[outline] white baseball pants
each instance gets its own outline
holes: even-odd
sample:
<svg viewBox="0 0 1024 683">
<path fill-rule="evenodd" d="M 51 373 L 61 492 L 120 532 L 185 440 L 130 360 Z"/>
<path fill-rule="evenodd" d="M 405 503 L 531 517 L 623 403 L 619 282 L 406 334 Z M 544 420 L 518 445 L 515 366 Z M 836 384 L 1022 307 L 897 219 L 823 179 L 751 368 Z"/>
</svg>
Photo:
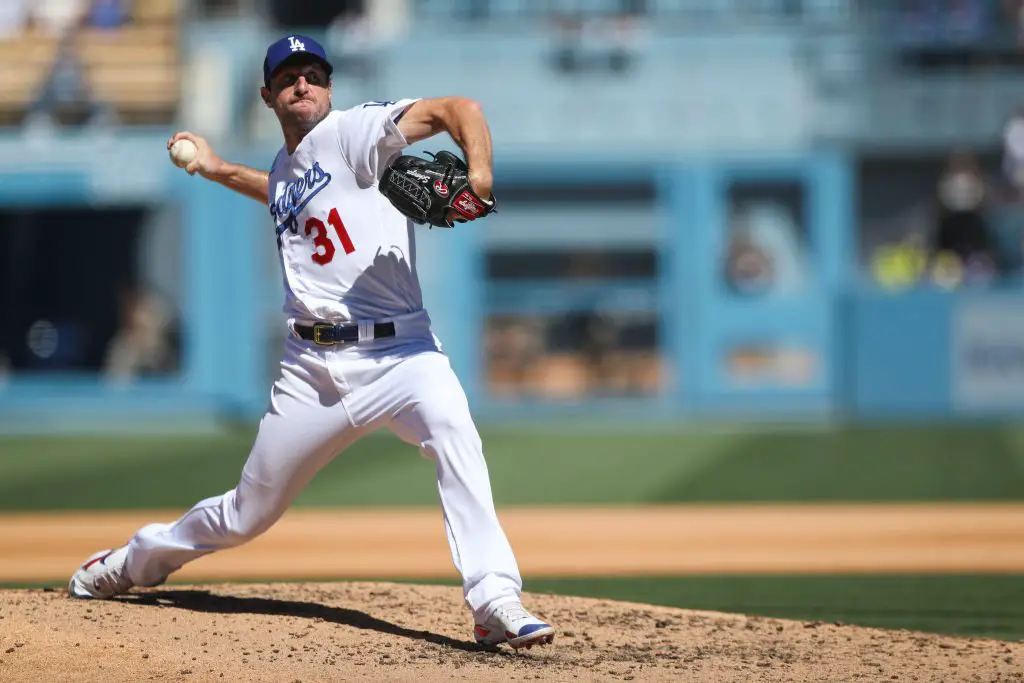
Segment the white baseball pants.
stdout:
<svg viewBox="0 0 1024 683">
<path fill-rule="evenodd" d="M 320 469 L 361 437 L 383 426 L 435 461 L 443 517 L 454 565 L 463 577 L 465 600 L 477 619 L 484 620 L 497 605 L 518 598 L 522 585 L 517 563 L 495 511 L 481 441 L 470 414 L 466 396 L 447 359 L 429 331 L 429 319 L 424 315 L 399 326 L 396 338 L 340 348 L 320 347 L 289 337 L 281 364 L 281 373 L 272 390 L 271 400 L 236 489 L 201 501 L 174 523 L 146 525 L 131 538 L 127 563 L 128 575 L 137 586 L 157 585 L 186 563 L 210 552 L 243 544 L 269 529 Z"/>
</svg>

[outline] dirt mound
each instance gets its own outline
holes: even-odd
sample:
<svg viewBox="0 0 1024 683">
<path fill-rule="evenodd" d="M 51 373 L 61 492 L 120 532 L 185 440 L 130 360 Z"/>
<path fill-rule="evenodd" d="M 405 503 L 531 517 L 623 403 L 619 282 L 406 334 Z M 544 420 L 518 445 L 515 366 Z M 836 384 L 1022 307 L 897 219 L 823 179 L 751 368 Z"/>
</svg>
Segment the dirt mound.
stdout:
<svg viewBox="0 0 1024 683">
<path fill-rule="evenodd" d="M 508 649 L 482 650 L 472 643 L 471 625 L 458 588 L 381 583 L 337 583 L 329 584 L 255 584 L 149 589 L 106 602 L 69 600 L 57 590 L 0 591 L 0 681 L 269 681 L 388 680 L 425 682 L 458 680 L 813 681 L 865 680 L 964 681 L 1021 680 L 1024 644 L 705 612 L 552 595 L 528 595 L 524 601 L 537 614 L 550 620 L 559 630 L 554 645 L 517 654 Z"/>
</svg>

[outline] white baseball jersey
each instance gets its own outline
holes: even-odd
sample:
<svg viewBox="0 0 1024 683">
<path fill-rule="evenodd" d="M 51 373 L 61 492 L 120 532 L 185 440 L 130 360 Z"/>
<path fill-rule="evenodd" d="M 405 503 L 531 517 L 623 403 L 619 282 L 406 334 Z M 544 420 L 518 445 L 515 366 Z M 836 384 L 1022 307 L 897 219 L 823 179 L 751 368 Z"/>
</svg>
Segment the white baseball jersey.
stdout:
<svg viewBox="0 0 1024 683">
<path fill-rule="evenodd" d="M 304 138 L 291 156 L 283 147 L 272 165 L 269 181 L 270 212 L 274 222 L 285 287 L 284 311 L 290 323 L 318 321 L 344 322 L 384 318 L 422 310 L 422 297 L 415 266 L 414 224 L 396 210 L 375 187 L 388 162 L 408 144 L 394 120 L 416 100 L 408 99 L 395 102 L 371 102 L 331 113 Z"/>
</svg>

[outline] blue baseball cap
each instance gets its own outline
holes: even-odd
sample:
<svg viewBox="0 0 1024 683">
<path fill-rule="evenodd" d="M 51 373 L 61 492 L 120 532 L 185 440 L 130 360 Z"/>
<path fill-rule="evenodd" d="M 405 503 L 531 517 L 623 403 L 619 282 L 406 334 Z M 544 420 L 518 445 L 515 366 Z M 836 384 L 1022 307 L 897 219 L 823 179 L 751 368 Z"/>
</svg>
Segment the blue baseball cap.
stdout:
<svg viewBox="0 0 1024 683">
<path fill-rule="evenodd" d="M 298 35 L 290 35 L 275 42 L 268 47 L 263 66 L 264 83 L 269 87 L 269 81 L 274 72 L 292 58 L 305 58 L 320 62 L 325 69 L 328 76 L 332 74 L 333 69 L 322 46 L 310 37 Z"/>
</svg>

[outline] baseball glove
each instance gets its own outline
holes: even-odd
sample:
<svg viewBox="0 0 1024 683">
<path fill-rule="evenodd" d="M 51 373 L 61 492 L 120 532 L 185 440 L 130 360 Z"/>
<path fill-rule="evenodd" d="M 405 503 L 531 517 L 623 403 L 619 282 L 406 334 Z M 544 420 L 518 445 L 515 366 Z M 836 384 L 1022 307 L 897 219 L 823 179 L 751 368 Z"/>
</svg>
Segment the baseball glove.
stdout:
<svg viewBox="0 0 1024 683">
<path fill-rule="evenodd" d="M 392 204 L 400 212 L 416 223 L 440 227 L 453 227 L 452 213 L 456 222 L 465 222 L 484 217 L 496 209 L 494 200 L 486 201 L 475 194 L 468 181 L 468 167 L 462 159 L 448 151 L 440 151 L 430 159 L 409 155 L 400 155 L 385 169 L 378 186 L 380 191 Z"/>
</svg>

